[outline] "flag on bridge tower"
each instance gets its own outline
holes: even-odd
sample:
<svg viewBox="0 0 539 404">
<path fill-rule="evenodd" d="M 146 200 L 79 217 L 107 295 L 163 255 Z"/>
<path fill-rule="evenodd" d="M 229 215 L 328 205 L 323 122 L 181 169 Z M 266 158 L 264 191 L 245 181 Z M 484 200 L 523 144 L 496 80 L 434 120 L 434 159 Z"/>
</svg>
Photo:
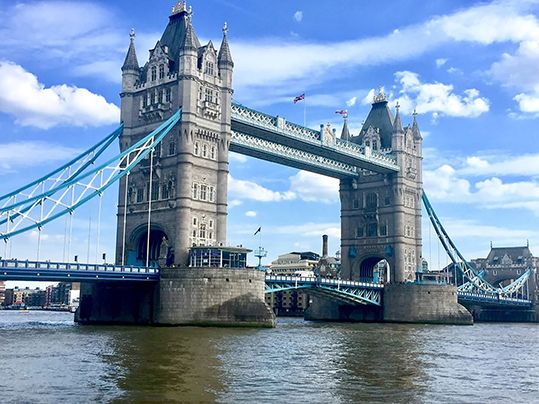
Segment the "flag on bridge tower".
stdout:
<svg viewBox="0 0 539 404">
<path fill-rule="evenodd" d="M 345 117 L 348 117 L 348 111 L 344 109 L 340 109 L 342 110 L 336 110 L 335 113 L 341 115 Z"/>
<path fill-rule="evenodd" d="M 260 231 L 261 233 L 261 227 L 259 227 L 254 234 L 255 235 L 257 235 Z"/>
</svg>

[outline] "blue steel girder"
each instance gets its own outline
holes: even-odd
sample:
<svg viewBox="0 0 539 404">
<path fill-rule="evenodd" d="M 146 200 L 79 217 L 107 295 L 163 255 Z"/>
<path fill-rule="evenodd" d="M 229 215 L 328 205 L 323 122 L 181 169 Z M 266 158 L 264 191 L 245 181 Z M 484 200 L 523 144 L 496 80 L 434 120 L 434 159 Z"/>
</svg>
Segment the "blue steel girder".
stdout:
<svg viewBox="0 0 539 404">
<path fill-rule="evenodd" d="M 526 299 L 506 297 L 490 294 L 484 293 L 470 292 L 458 291 L 458 301 L 462 303 L 474 303 L 482 305 L 487 305 L 493 307 L 501 307 L 499 306 L 507 307 L 530 308 L 534 305 L 531 300 Z"/>
<path fill-rule="evenodd" d="M 350 304 L 372 305 L 381 306 L 382 302 L 382 297 L 383 285 L 341 280 L 318 278 L 305 278 L 289 276 L 274 276 L 270 275 L 266 277 L 266 293 L 274 293 L 289 290 L 299 290 L 297 289 L 307 290 L 311 293 L 321 295 Z"/>
<path fill-rule="evenodd" d="M 118 281 L 122 281 L 155 282 L 159 280 L 159 269 L 133 266 L 120 266 L 109 264 L 88 264 L 29 261 L 9 260 L 0 260 L 0 281 L 48 281 L 53 282 L 57 281 L 72 282 Z"/>
<path fill-rule="evenodd" d="M 392 155 L 375 152 L 367 152 L 364 147 L 336 138 L 332 144 L 325 142 L 320 133 L 308 128 L 288 122 L 280 117 L 274 117 L 252 109 L 233 103 L 232 110 L 231 126 L 233 131 L 286 146 L 345 164 L 379 173 L 389 173 L 398 172 L 399 168 L 395 159 Z"/>
<path fill-rule="evenodd" d="M 327 158 L 263 139 L 258 138 L 242 133 L 232 131 L 232 135 L 230 147 L 230 151 L 281 164 L 327 176 L 341 179 L 348 177 L 353 177 L 358 175 L 358 170 L 354 167 L 348 164 L 341 163 Z"/>
<path fill-rule="evenodd" d="M 77 176 L 72 176 L 54 187 L 39 194 L 20 201 L 14 202 L 0 209 L 0 225 L 5 224 L 5 230 L 0 231 L 0 237 L 6 241 L 10 238 L 19 234 L 36 229 L 40 231 L 44 225 L 68 214 L 73 214 L 78 208 L 97 196 L 101 196 L 104 191 L 121 178 L 129 174 L 132 169 L 141 161 L 146 158 L 177 123 L 181 118 L 181 108 L 153 131 L 149 134 L 116 156 L 92 169 L 79 171 Z"/>
</svg>

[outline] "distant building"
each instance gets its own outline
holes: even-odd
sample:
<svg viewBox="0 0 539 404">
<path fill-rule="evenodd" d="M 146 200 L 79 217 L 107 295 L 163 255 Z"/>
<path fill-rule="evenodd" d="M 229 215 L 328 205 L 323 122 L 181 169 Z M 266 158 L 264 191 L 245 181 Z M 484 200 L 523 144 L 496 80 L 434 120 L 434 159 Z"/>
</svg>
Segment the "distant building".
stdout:
<svg viewBox="0 0 539 404">
<path fill-rule="evenodd" d="M 78 306 L 80 295 L 80 283 L 69 283 L 61 282 L 57 285 L 50 285 L 43 289 L 38 288 L 34 289 L 30 289 L 29 287 L 23 288 L 16 287 L 12 289 L 6 289 L 4 293 L 4 299 L 3 306 L 7 308 L 12 307 L 38 307 L 47 308 L 54 307 L 58 308 L 72 306 Z"/>
<path fill-rule="evenodd" d="M 327 236 L 323 236 L 322 256 L 316 253 L 310 251 L 304 252 L 293 252 L 281 255 L 271 263 L 269 271 L 272 275 L 292 276 L 296 275 L 305 276 L 311 273 L 315 276 L 319 275 L 323 277 L 338 278 L 340 273 L 340 261 L 339 257 L 328 257 Z M 266 302 L 274 311 L 278 315 L 295 315 L 302 316 L 309 303 L 309 295 L 301 290 L 291 290 L 287 291 L 266 294 Z"/>
<path fill-rule="evenodd" d="M 0 282 L 0 306 L 2 306 L 4 305 L 5 297 L 5 283 L 1 281 Z"/>
</svg>

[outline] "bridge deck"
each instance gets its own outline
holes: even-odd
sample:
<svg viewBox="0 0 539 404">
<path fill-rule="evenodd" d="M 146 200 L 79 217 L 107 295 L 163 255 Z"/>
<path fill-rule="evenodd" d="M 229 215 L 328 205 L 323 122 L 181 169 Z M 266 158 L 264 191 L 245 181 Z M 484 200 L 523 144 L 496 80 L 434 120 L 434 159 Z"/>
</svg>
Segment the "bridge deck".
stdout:
<svg viewBox="0 0 539 404">
<path fill-rule="evenodd" d="M 151 268 L 130 266 L 121 266 L 110 264 L 91 264 L 69 263 L 29 261 L 9 260 L 0 260 L 0 281 L 18 280 L 23 281 L 48 281 L 79 282 L 102 281 L 135 281 L 154 282 L 159 279 L 159 269 L 155 268 Z"/>
</svg>

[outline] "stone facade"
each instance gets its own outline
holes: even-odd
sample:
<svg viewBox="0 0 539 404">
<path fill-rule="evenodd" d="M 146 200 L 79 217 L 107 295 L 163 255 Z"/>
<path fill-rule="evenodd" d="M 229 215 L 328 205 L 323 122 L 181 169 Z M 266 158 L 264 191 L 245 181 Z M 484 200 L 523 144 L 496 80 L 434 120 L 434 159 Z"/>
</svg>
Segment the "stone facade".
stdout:
<svg viewBox="0 0 539 404">
<path fill-rule="evenodd" d="M 366 281 L 373 278 L 373 269 L 378 262 L 386 260 L 390 268 L 387 282 L 407 282 L 415 280 L 415 273 L 421 262 L 422 249 L 421 234 L 422 158 L 422 139 L 414 112 L 413 125 L 403 128 L 398 108 L 394 119 L 384 95 L 380 93 L 374 97 L 371 111 L 359 136 L 350 137 L 351 141 L 362 145 L 366 149 L 366 153 L 394 153 L 401 171 L 393 174 L 378 174 L 364 170 L 357 179 L 345 179 L 340 182 L 341 216 L 341 255 L 342 267 L 341 271 L 343 279 Z"/>
<path fill-rule="evenodd" d="M 217 245 L 226 243 L 228 158 L 230 127 L 233 64 L 228 46 L 226 25 L 219 54 L 211 41 L 202 47 L 192 27 L 192 12 L 180 3 L 174 9 L 163 35 L 150 52 L 149 60 L 143 67 L 139 67 L 134 45 L 135 36 L 132 31 L 129 50 L 122 69 L 121 117 L 125 129 L 120 139 L 120 149 L 124 150 L 149 133 L 180 108 L 182 112 L 181 121 L 165 138 L 150 157 L 144 161 L 120 182 L 118 212 L 116 262 L 146 266 L 146 256 L 149 249 L 149 262 L 155 264 L 164 254 L 169 257 L 173 266 L 187 265 L 189 247 L 193 245 Z M 151 200 L 150 248 L 147 247 L 148 215 Z"/>
</svg>

